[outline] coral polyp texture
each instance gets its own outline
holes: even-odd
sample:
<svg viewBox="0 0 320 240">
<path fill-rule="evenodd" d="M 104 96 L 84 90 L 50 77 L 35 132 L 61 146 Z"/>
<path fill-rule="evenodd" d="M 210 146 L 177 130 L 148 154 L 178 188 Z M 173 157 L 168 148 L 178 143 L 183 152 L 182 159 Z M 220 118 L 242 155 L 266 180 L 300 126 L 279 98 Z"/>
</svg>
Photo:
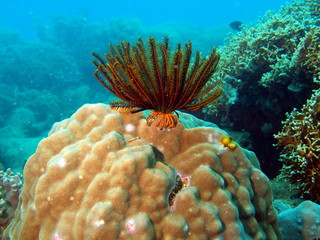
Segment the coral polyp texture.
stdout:
<svg viewBox="0 0 320 240">
<path fill-rule="evenodd" d="M 320 204 L 320 164 L 319 160 L 320 152 L 320 135 L 319 131 L 320 127 L 320 89 L 314 91 L 312 96 L 302 108 L 300 111 L 294 109 L 290 114 L 286 114 L 286 119 L 283 123 L 283 131 L 274 136 L 278 141 L 277 146 L 282 148 L 280 159 L 284 164 L 280 174 L 292 183 L 293 183 L 292 187 L 299 190 L 301 196 L 314 201 Z"/>
<path fill-rule="evenodd" d="M 26 163 L 24 174 L 25 181 L 18 208 L 15 217 L 4 233 L 4 239 L 26 240 L 43 239 L 113 239 L 230 239 L 282 239 L 277 224 L 277 216 L 272 204 L 272 194 L 268 178 L 261 171 L 255 154 L 238 146 L 231 150 L 219 141 L 228 134 L 215 125 L 205 122 L 185 113 L 180 113 L 180 121 L 174 129 L 161 130 L 155 126 L 147 126 L 144 113 L 128 114 L 120 114 L 103 104 L 87 105 L 78 110 L 72 117 L 54 125 L 48 137 L 40 142 L 37 150 Z"/>
<path fill-rule="evenodd" d="M 174 53 L 170 50 L 168 37 L 164 38 L 163 43 L 158 44 L 155 39 L 150 37 L 147 44 L 140 38 L 137 44 L 133 48 L 129 42 L 122 42 L 116 45 L 110 45 L 110 50 L 106 55 L 106 60 L 100 57 L 96 54 L 92 54 L 97 58 L 93 62 L 97 69 L 94 74 L 98 81 L 107 89 L 121 100 L 112 102 L 110 106 L 123 112 L 134 113 L 148 109 L 152 110 L 152 114 L 147 118 L 147 125 L 154 124 L 161 129 L 172 128 L 176 126 L 178 121 L 178 116 L 175 111 L 183 109 L 194 111 L 198 110 L 219 97 L 222 91 L 221 88 L 216 88 L 220 82 L 215 82 L 209 85 L 205 85 L 211 78 L 217 67 L 219 57 L 214 48 L 207 58 L 201 57 L 200 52 L 198 52 L 192 56 L 192 46 L 191 42 L 185 43 L 185 50 L 183 51 L 180 44 L 177 45 L 177 49 Z M 208 94 L 211 90 L 212 94 Z"/>
<path fill-rule="evenodd" d="M 21 193 L 22 189 L 22 174 L 18 173 L 13 173 L 10 168 L 5 171 L 0 171 L 0 233 L 3 232 L 2 231 L 7 225 L 12 218 L 16 209 L 18 202 L 19 194 Z M 1 238 L 1 234 L 0 234 L 0 238 Z"/>
</svg>

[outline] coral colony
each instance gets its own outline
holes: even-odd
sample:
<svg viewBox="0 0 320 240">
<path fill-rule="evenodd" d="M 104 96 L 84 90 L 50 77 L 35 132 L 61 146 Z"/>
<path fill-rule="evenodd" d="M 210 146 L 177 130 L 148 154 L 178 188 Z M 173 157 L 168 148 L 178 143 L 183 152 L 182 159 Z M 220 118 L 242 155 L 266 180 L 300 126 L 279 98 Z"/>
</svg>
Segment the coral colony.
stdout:
<svg viewBox="0 0 320 240">
<path fill-rule="evenodd" d="M 320 164 L 319 160 L 320 152 L 320 135 L 319 131 L 320 123 L 320 89 L 314 91 L 312 96 L 302 108 L 300 112 L 295 108 L 294 111 L 287 115 L 287 119 L 283 123 L 283 131 L 274 136 L 278 141 L 277 146 L 283 148 L 279 159 L 285 163 L 281 171 L 281 176 L 293 183 L 292 188 L 298 189 L 300 195 L 317 203 L 320 203 Z"/>
<path fill-rule="evenodd" d="M 2 227 L 7 225 L 14 214 L 14 212 L 18 204 L 18 197 L 21 192 L 22 188 L 22 181 L 23 179 L 22 174 L 18 173 L 16 174 L 11 171 L 11 169 L 9 169 L 5 171 L 0 171 L 0 231 L 4 230 L 2 229 L 4 228 Z"/>
<path fill-rule="evenodd" d="M 258 161 L 254 153 L 244 149 L 240 146 L 230 147 L 233 140 L 225 137 L 229 135 L 214 124 L 200 120 L 189 114 L 179 112 L 180 124 L 169 130 L 161 130 L 155 125 L 147 126 L 145 113 L 122 114 L 103 104 L 87 104 L 80 108 L 72 117 L 54 125 L 48 137 L 41 141 L 36 152 L 27 162 L 24 173 L 24 187 L 20 199 L 20 206 L 17 210 L 14 218 L 4 232 L 4 239 L 50 239 L 54 236 L 66 239 L 131 239 L 196 239 L 281 239 L 277 221 L 277 214 L 272 205 L 272 194 L 268 178 L 261 172 Z"/>
<path fill-rule="evenodd" d="M 182 48 L 179 43 L 173 52 L 166 37 L 160 44 L 153 37 L 145 41 L 140 38 L 135 46 L 127 42 L 111 45 L 105 59 L 94 53 L 95 78 L 120 100 L 106 104 L 85 104 L 69 118 L 54 124 L 48 136 L 40 141 L 36 151 L 26 162 L 23 178 L 24 182 L 22 189 L 22 174 L 15 174 L 10 170 L 0 172 L 0 238 L 7 240 L 40 240 L 146 239 L 223 239 L 227 240 L 240 239 L 281 240 L 320 239 L 319 217 L 320 187 L 319 157 L 320 153 L 319 127 L 320 119 L 320 60 L 319 56 L 320 22 L 320 2 L 312 0 L 295 1 L 276 14 L 268 13 L 257 28 L 234 22 L 233 27 L 238 30 L 223 47 L 211 51 L 207 57 L 201 56 L 199 52 L 193 53 L 191 41 Z M 280 159 L 283 164 L 279 178 L 289 180 L 291 189 L 298 189 L 299 197 L 313 201 L 305 201 L 292 210 L 282 202 L 273 201 L 273 195 L 268 177 L 262 172 L 256 155 L 215 124 L 201 120 L 180 110 L 198 110 L 204 107 L 207 113 L 217 117 L 220 113 L 213 101 L 219 98 L 229 111 L 230 126 L 243 122 L 268 132 L 276 122 L 274 112 L 285 114 L 285 108 L 292 108 L 301 95 L 311 97 L 302 107 L 286 114 L 282 131 L 274 136 L 281 151 Z M 251 114 L 243 114 L 248 102 L 252 104 L 250 110 L 261 111 L 260 118 L 252 124 Z M 252 103 L 248 97 L 236 98 L 248 88 L 256 100 Z M 20 115 L 27 115 L 28 109 L 20 109 Z M 270 126 L 264 124 L 269 115 L 272 122 Z M 273 100 L 264 104 L 265 96 Z M 36 91 L 31 95 L 39 97 L 40 92 Z M 295 100 L 285 102 L 290 95 Z M 279 88 L 283 92 L 274 92 Z"/>
</svg>

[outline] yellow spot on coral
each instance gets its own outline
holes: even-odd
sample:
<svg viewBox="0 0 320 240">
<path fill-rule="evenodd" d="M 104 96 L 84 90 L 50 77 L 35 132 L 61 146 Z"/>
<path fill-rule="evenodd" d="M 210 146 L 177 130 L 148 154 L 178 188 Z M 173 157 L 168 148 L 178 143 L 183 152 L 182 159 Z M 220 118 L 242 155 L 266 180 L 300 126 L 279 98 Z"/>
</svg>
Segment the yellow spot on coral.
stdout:
<svg viewBox="0 0 320 240">
<path fill-rule="evenodd" d="M 227 147 L 231 150 L 234 150 L 237 146 L 237 144 L 233 141 L 231 141 L 228 145 Z"/>
<path fill-rule="evenodd" d="M 220 142 L 225 146 L 223 147 L 227 147 L 230 142 L 232 141 L 232 137 L 228 136 L 222 136 L 220 140 Z"/>
<path fill-rule="evenodd" d="M 220 140 L 220 141 L 223 145 L 225 147 L 229 148 L 230 150 L 234 150 L 237 146 L 237 144 L 233 141 L 231 136 L 222 136 Z"/>
</svg>

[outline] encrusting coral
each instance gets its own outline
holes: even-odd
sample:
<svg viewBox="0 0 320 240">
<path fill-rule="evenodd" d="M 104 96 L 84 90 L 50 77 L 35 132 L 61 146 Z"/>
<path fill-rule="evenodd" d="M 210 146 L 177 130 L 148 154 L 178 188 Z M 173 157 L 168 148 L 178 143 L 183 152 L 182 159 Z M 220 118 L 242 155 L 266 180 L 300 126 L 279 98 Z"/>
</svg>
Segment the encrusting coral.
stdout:
<svg viewBox="0 0 320 240">
<path fill-rule="evenodd" d="M 314 91 L 312 96 L 302 108 L 300 112 L 295 108 L 290 114 L 286 114 L 286 119 L 283 123 L 283 131 L 274 136 L 278 141 L 277 146 L 283 148 L 281 152 L 280 159 L 284 164 L 280 177 L 283 177 L 293 183 L 292 187 L 300 192 L 300 195 L 315 202 L 320 203 L 320 161 L 319 163 L 320 150 L 320 89 Z"/>
<path fill-rule="evenodd" d="M 232 150 L 222 144 L 221 139 L 228 134 L 215 125 L 198 119 L 188 114 L 180 113 L 180 121 L 175 128 L 162 130 L 154 126 L 147 126 L 146 118 L 142 112 L 134 114 L 119 114 L 106 105 L 100 104 L 91 105 L 87 104 L 78 110 L 72 117 L 54 125 L 48 137 L 40 142 L 36 153 L 30 157 L 25 167 L 24 174 L 25 182 L 18 209 L 13 220 L 4 233 L 4 239 L 26 240 L 47 239 L 89 240 L 98 239 L 220 239 L 282 239 L 277 224 L 277 216 L 272 204 L 272 194 L 268 179 L 261 171 L 255 154 L 238 146 Z"/>
<path fill-rule="evenodd" d="M 216 82 L 209 85 L 206 85 L 216 70 L 219 58 L 214 48 L 207 58 L 201 57 L 199 51 L 192 57 L 192 46 L 191 42 L 186 43 L 184 52 L 178 43 L 176 52 L 172 53 L 169 46 L 169 39 L 166 37 L 162 43 L 158 44 L 155 39 L 150 37 L 146 45 L 141 38 L 133 48 L 129 42 L 123 42 L 114 46 L 110 44 L 110 51 L 106 55 L 106 61 L 94 53 L 96 58 L 93 62 L 97 69 L 94 74 L 98 81 L 107 89 L 121 100 L 110 103 L 111 108 L 130 113 L 134 113 L 145 110 L 152 110 L 152 114 L 147 119 L 148 126 L 153 123 L 161 129 L 171 128 L 175 127 L 178 121 L 178 117 L 175 111 L 183 109 L 188 110 L 195 111 L 200 109 L 220 96 L 222 91 L 221 88 L 216 88 L 221 82 Z M 212 90 L 212 94 L 207 94 Z"/>
</svg>

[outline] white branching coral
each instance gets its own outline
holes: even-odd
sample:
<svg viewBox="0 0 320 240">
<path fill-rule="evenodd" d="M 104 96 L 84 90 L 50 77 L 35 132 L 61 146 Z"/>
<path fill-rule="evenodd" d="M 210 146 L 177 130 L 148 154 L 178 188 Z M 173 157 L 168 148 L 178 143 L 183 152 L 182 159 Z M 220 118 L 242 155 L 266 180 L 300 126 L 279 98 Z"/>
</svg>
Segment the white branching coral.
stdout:
<svg viewBox="0 0 320 240">
<path fill-rule="evenodd" d="M 301 195 L 318 203 L 320 203 L 320 164 L 319 160 L 320 152 L 320 89 L 314 91 L 312 96 L 302 108 L 300 112 L 295 108 L 290 114 L 286 113 L 287 119 L 283 123 L 283 131 L 274 136 L 278 140 L 277 147 L 283 147 L 279 160 L 283 161 L 284 165 L 281 171 L 281 175 L 295 185 L 292 186 L 299 190 Z"/>
</svg>

